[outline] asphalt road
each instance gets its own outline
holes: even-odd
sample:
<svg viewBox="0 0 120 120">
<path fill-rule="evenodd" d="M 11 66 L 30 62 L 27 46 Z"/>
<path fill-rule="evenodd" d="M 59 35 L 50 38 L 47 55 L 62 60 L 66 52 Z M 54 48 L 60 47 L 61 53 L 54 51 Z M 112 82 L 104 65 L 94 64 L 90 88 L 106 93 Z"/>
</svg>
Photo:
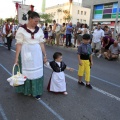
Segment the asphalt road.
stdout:
<svg viewBox="0 0 120 120">
<path fill-rule="evenodd" d="M 68 95 L 67 96 L 61 95 L 57 95 L 52 93 L 48 93 L 46 89 L 50 76 L 52 72 L 51 70 L 45 67 L 44 70 L 44 93 L 41 100 L 39 101 L 35 100 L 34 98 L 15 93 L 14 88 L 10 87 L 7 81 L 5 80 L 10 76 L 12 67 L 14 62 L 15 52 L 15 47 L 14 44 L 12 48 L 13 50 L 12 51 L 8 51 L 5 47 L 1 46 L 0 47 L 0 120 L 120 120 L 120 61 L 111 62 L 103 59 L 103 58 L 97 59 L 99 58 L 94 57 L 94 65 L 91 70 L 91 85 L 92 83 L 94 89 L 90 90 L 77 84 L 77 75 L 78 63 L 77 59 L 76 50 L 63 48 L 59 47 L 46 46 L 47 54 L 49 60 L 52 60 L 52 56 L 54 52 L 58 51 L 63 53 L 63 59 L 66 64 L 71 67 L 75 69 L 75 71 L 73 72 L 65 71 L 66 77 Z"/>
</svg>

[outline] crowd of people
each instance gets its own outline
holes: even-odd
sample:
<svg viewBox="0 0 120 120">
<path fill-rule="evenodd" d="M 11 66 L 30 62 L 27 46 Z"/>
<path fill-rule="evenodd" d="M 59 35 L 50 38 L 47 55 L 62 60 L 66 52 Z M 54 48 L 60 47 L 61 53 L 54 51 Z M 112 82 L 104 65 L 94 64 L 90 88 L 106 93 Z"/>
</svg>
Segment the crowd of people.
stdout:
<svg viewBox="0 0 120 120">
<path fill-rule="evenodd" d="M 53 24 L 48 26 L 47 22 L 46 24 L 45 22 L 45 26 L 42 22 L 40 26 L 42 28 L 44 35 L 44 37 L 46 44 L 53 45 L 69 47 L 77 47 L 81 44 L 82 40 L 82 36 L 85 34 L 90 34 L 91 38 L 90 45 L 91 43 L 92 49 L 92 55 L 96 55 L 99 59 L 102 55 L 105 59 L 112 60 L 116 59 L 119 57 L 120 49 L 120 33 L 117 33 L 116 39 L 113 38 L 113 30 L 111 29 L 106 25 L 104 26 L 99 23 L 98 24 L 91 32 L 87 24 L 82 24 L 78 22 L 77 23 L 76 25 L 73 25 L 72 22 L 65 24 L 67 23 L 64 23 L 61 25 L 55 22 L 57 21 L 53 20 Z M 16 32 L 18 29 L 19 25 L 16 25 L 14 22 L 10 24 L 10 22 L 8 21 L 6 21 L 0 30 L 0 44 L 2 44 L 4 43 L 8 49 L 9 51 L 11 48 L 12 41 L 15 37 Z"/>
<path fill-rule="evenodd" d="M 111 60 L 117 59 L 120 52 L 120 33 L 117 32 L 117 35 L 115 39 L 113 37 L 113 29 L 106 25 L 104 26 L 99 23 L 96 25 L 92 31 L 90 31 L 88 25 L 86 24 L 82 24 L 79 22 L 78 21 L 76 25 L 71 24 L 73 23 L 72 22 L 66 23 L 68 24 L 64 23 L 62 25 L 58 24 L 54 19 L 53 24 L 54 25 L 49 25 L 49 27 L 48 28 L 48 24 L 42 24 L 42 26 L 41 27 L 44 33 L 45 38 L 46 42 L 46 44 L 48 44 L 60 46 L 64 46 L 68 48 L 69 47 L 75 47 L 77 48 L 82 42 L 82 36 L 85 34 L 89 34 L 91 39 L 90 43 L 92 47 L 92 55 L 96 55 L 99 59 L 102 56 L 104 56 L 106 59 Z M 110 47 L 113 46 L 115 47 Z"/>
<path fill-rule="evenodd" d="M 82 24 L 79 22 L 78 21 L 76 25 L 74 24 L 73 26 L 72 22 L 66 23 L 61 24 L 63 25 L 58 24 L 54 19 L 52 25 L 48 25 L 48 23 L 43 24 L 42 22 L 40 26 L 42 28 L 44 35 L 44 37 L 46 44 L 52 45 L 63 46 L 67 48 L 70 47 L 76 47 L 76 48 L 81 44 L 82 40 L 82 36 L 85 34 L 90 34 L 91 38 L 89 39 L 91 39 L 90 43 L 92 47 L 92 54 L 97 56 L 99 58 L 102 56 L 106 57 L 105 58 L 105 59 L 112 60 L 118 58 L 118 57 L 120 50 L 120 33 L 117 33 L 116 39 L 113 38 L 113 30 L 109 27 L 106 25 L 104 26 L 100 24 L 102 23 L 98 23 L 98 25 L 94 27 L 94 28 L 91 32 L 87 24 Z M 0 44 L 2 44 L 4 43 L 8 48 L 9 51 L 11 48 L 12 41 L 15 37 L 16 31 L 18 30 L 19 26 L 20 25 L 16 25 L 14 22 L 10 24 L 10 22 L 8 21 L 6 21 L 0 30 Z"/>
<path fill-rule="evenodd" d="M 9 51 L 11 49 L 12 41 L 15 37 L 16 31 L 17 33 L 18 25 L 13 22 L 11 24 L 8 20 L 1 26 L 0 31 L 0 44 L 5 44 L 6 46 L 6 48 L 7 46 Z"/>
<path fill-rule="evenodd" d="M 59 45 L 62 46 L 71 47 L 75 47 L 79 46 L 79 42 L 78 42 L 81 37 L 77 35 L 81 35 L 81 36 L 86 33 L 89 33 L 88 26 L 87 24 L 80 24 L 78 21 L 77 25 L 73 25 L 72 22 L 68 23 L 64 23 L 61 25 L 55 22 L 57 21 L 53 20 L 53 24 L 48 26 L 47 22 L 46 24 L 45 22 L 45 26 L 42 22 L 41 27 L 44 33 L 46 42 L 48 44 L 54 45 L 52 44 L 59 46 Z M 74 42 L 72 42 L 72 39 L 74 39 Z"/>
</svg>

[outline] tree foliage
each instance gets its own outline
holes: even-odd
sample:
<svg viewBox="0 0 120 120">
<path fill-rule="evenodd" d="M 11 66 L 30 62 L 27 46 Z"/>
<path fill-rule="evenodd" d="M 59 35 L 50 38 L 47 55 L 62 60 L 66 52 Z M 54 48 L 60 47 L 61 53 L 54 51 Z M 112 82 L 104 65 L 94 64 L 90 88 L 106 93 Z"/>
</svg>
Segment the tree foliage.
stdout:
<svg viewBox="0 0 120 120">
<path fill-rule="evenodd" d="M 51 23 L 54 17 L 54 16 L 55 15 L 51 14 L 43 13 L 45 14 L 41 14 L 40 17 L 42 22 L 47 23 Z"/>
<path fill-rule="evenodd" d="M 65 10 L 63 11 L 64 15 L 63 19 L 66 21 L 64 22 L 68 21 L 66 22 L 70 22 L 70 21 L 72 18 L 71 14 L 70 16 L 70 11 L 69 10 Z"/>
<path fill-rule="evenodd" d="M 59 13 L 62 12 L 62 9 L 57 9 L 58 14 Z"/>
<path fill-rule="evenodd" d="M 18 24 L 18 20 L 17 20 L 13 18 L 6 18 L 6 21 L 13 22 L 17 24 Z"/>
<path fill-rule="evenodd" d="M 1 17 L 0 21 L 0 25 L 1 25 L 5 22 L 4 21 Z"/>
</svg>

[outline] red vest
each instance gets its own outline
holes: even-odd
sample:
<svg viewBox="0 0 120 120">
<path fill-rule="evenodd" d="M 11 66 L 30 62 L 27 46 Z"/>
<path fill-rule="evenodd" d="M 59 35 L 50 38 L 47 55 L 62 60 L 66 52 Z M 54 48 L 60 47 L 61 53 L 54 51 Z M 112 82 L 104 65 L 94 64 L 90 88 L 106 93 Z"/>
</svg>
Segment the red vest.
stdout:
<svg viewBox="0 0 120 120">
<path fill-rule="evenodd" d="M 9 34 L 10 30 L 10 28 L 8 24 L 6 24 L 6 34 Z"/>
</svg>

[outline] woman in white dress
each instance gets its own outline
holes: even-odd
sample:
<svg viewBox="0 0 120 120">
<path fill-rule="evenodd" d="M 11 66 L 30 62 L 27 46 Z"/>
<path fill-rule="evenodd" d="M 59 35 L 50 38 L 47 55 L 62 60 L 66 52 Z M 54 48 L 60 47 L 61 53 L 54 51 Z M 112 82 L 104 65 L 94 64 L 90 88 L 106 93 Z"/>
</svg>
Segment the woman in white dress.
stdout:
<svg viewBox="0 0 120 120">
<path fill-rule="evenodd" d="M 41 28 L 37 27 L 37 25 L 40 20 L 39 14 L 35 12 L 29 11 L 28 14 L 28 23 L 20 27 L 19 28 L 16 34 L 16 51 L 15 64 L 19 64 L 19 65 L 21 69 L 22 74 L 24 74 L 27 78 L 27 79 L 24 85 L 23 85 L 16 87 L 16 92 L 18 93 L 22 93 L 25 95 L 31 95 L 37 99 L 41 99 L 40 98 L 43 92 L 43 56 L 44 54 L 44 62 L 47 58 L 46 57 L 46 53 L 44 45 L 44 36 L 43 32 Z M 43 52 L 43 55 L 42 54 Z"/>
<path fill-rule="evenodd" d="M 78 29 L 78 33 L 81 33 L 79 34 L 77 40 L 78 38 L 78 46 L 79 46 L 82 40 L 82 36 L 85 34 L 89 34 L 89 32 L 87 24 L 83 24 L 82 23 L 81 28 Z"/>
<path fill-rule="evenodd" d="M 78 29 L 78 33 L 81 33 L 81 35 L 88 34 L 89 34 L 89 31 L 87 27 L 88 27 L 87 24 L 83 24 L 80 26 L 82 27 Z"/>
</svg>

